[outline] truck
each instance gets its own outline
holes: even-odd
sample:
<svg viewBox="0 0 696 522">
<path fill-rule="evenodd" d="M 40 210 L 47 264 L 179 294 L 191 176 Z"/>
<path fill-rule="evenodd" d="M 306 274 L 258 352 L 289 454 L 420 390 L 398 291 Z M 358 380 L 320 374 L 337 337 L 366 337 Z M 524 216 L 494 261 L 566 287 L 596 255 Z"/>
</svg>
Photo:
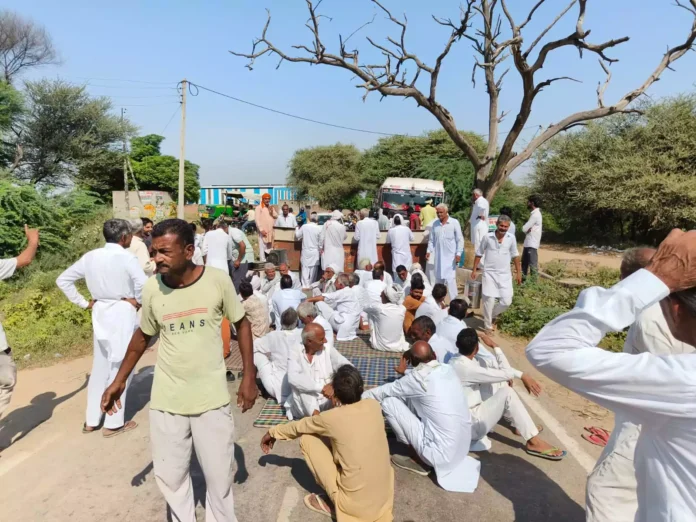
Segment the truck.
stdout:
<svg viewBox="0 0 696 522">
<path fill-rule="evenodd" d="M 387 211 L 393 211 L 405 215 L 409 207 L 416 211 L 420 211 L 420 208 L 425 205 L 428 200 L 432 200 L 433 206 L 446 201 L 446 197 L 443 182 L 438 180 L 434 180 L 414 178 L 403 178 L 389 177 L 383 183 L 377 195 L 377 206 Z"/>
</svg>

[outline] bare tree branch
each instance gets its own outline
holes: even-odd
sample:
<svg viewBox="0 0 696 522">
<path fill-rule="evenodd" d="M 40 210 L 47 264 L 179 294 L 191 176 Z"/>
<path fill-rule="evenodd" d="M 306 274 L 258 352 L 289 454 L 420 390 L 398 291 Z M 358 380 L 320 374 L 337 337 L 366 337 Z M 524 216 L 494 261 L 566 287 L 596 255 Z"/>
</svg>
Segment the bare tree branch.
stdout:
<svg viewBox="0 0 696 522">
<path fill-rule="evenodd" d="M 607 88 L 612 76 L 610 71 L 603 61 L 600 58 L 598 61 L 607 76 L 604 83 L 599 82 L 597 89 L 598 105 L 600 108 L 604 107 L 604 103 L 603 96 L 606 89 Z"/>
<path fill-rule="evenodd" d="M 546 27 L 532 43 L 529 47 L 523 54 L 526 59 L 534 48 L 543 38 L 555 25 L 570 9 L 578 0 L 572 0 L 567 7 Z"/>
</svg>

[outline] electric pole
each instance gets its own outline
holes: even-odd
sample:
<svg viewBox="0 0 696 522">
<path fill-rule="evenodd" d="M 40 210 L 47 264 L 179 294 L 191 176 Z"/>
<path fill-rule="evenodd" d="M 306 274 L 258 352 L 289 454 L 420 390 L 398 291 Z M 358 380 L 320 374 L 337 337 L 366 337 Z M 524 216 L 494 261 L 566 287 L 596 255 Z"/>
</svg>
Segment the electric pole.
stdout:
<svg viewBox="0 0 696 522">
<path fill-rule="evenodd" d="M 184 219 L 184 209 L 185 201 L 184 197 L 185 177 L 185 136 L 186 114 L 186 96 L 188 88 L 188 83 L 186 79 L 183 79 L 181 83 L 182 94 L 181 103 L 181 112 L 180 147 L 179 173 L 178 188 L 177 218 Z"/>
<path fill-rule="evenodd" d="M 123 149 L 124 161 L 123 165 L 124 181 L 125 207 L 126 206 L 127 219 L 131 218 L 130 217 L 130 212 L 129 189 L 128 177 L 127 162 L 127 155 L 126 134 L 124 126 L 124 114 L 127 110 L 123 107 L 121 110 L 121 121 L 123 136 Z"/>
</svg>

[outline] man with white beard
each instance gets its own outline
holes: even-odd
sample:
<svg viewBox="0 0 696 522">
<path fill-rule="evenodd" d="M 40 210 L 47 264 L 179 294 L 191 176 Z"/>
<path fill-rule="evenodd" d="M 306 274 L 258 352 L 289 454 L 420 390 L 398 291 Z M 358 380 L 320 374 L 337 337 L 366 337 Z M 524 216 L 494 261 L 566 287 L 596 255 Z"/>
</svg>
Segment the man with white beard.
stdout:
<svg viewBox="0 0 696 522">
<path fill-rule="evenodd" d="M 142 289 L 147 279 L 136 257 L 127 251 L 132 239 L 130 224 L 123 219 L 112 219 L 104 222 L 103 233 L 106 243 L 104 247 L 93 250 L 87 253 L 58 277 L 56 284 L 71 302 L 83 309 L 91 309 L 94 338 L 93 364 L 88 385 L 86 416 L 83 432 L 88 433 L 98 430 L 103 418 L 101 407 L 102 395 L 115 378 L 132 336 L 138 325 L 137 310 L 142 300 Z M 124 409 L 104 419 L 103 437 L 111 437 L 135 428 L 137 424 L 133 421 L 124 422 Z M 81 279 L 85 280 L 93 300 L 88 301 L 79 292 L 74 283 Z M 122 397 L 124 405 L 126 392 L 131 377 L 129 375 Z"/>
<path fill-rule="evenodd" d="M 464 248 L 464 241 L 459 221 L 449 215 L 447 204 L 440 203 L 436 208 L 438 219 L 432 223 L 432 229 L 429 235 L 428 247 L 426 256 L 428 260 L 433 254 L 435 258 L 435 275 L 436 283 L 441 283 L 447 286 L 450 299 L 455 299 L 458 294 L 456 279 L 456 266 L 459 262 Z"/>
<path fill-rule="evenodd" d="M 301 280 L 303 289 L 308 289 L 313 282 L 317 279 L 321 260 L 320 257 L 320 240 L 322 228 L 317 222 L 318 218 L 316 213 L 312 212 L 310 216 L 310 221 L 296 230 L 295 235 L 296 240 L 302 240 L 301 261 Z"/>
</svg>

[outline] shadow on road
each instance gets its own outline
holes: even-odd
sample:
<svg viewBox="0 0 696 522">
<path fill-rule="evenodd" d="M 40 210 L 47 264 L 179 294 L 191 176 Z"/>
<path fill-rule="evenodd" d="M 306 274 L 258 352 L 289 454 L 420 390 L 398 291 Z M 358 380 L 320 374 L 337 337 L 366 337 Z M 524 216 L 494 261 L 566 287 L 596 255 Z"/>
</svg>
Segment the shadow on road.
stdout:
<svg viewBox="0 0 696 522">
<path fill-rule="evenodd" d="M 583 507 L 570 498 L 560 486 L 533 464 L 518 456 L 507 454 L 499 454 L 482 452 L 477 454 L 481 463 L 481 478 L 487 482 L 491 487 L 511 502 L 515 513 L 514 521 L 519 522 L 531 522 L 548 521 L 581 522 L 585 520 L 585 512 Z M 564 466 L 562 462 L 556 465 Z"/>
<path fill-rule="evenodd" d="M 61 397 L 56 398 L 56 392 L 44 392 L 34 397 L 29 405 L 14 410 L 0 421 L 0 449 L 4 449 L 17 442 L 23 438 L 34 429 L 51 418 L 56 407 L 62 403 L 72 398 L 81 391 L 86 388 L 89 376 L 86 374 L 84 383 L 77 389 Z"/>
<path fill-rule="evenodd" d="M 300 458 L 291 458 L 278 455 L 265 455 L 259 458 L 259 464 L 262 468 L 268 465 L 291 468 L 291 474 L 299 486 L 310 493 L 323 493 L 323 491 L 316 483 L 311 473 L 304 460 Z"/>
<path fill-rule="evenodd" d="M 135 417 L 137 413 L 144 409 L 150 400 L 152 386 L 154 374 L 154 366 L 150 365 L 142 368 L 133 376 L 127 392 L 125 411 L 125 421 L 127 422 Z"/>
</svg>

